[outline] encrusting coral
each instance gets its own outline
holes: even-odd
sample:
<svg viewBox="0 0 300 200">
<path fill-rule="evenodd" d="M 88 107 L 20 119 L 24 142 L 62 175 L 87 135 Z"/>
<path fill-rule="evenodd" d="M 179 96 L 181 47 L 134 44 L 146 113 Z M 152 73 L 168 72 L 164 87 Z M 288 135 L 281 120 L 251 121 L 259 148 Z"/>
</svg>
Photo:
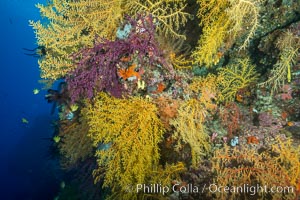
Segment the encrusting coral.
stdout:
<svg viewBox="0 0 300 200">
<path fill-rule="evenodd" d="M 238 130 L 239 132 L 240 124 L 241 120 L 242 122 L 242 114 L 237 104 L 233 102 L 231 102 L 226 104 L 222 107 L 220 107 L 219 112 L 221 123 L 227 130 L 228 137 L 230 138 L 232 137 L 235 132 L 236 134 Z"/>
<path fill-rule="evenodd" d="M 170 121 L 170 120 L 175 118 L 176 117 L 178 112 L 179 103 L 178 101 L 167 97 L 162 96 L 154 100 L 154 103 L 157 104 L 158 109 L 160 118 L 164 126 L 167 130 L 171 130 Z"/>
</svg>

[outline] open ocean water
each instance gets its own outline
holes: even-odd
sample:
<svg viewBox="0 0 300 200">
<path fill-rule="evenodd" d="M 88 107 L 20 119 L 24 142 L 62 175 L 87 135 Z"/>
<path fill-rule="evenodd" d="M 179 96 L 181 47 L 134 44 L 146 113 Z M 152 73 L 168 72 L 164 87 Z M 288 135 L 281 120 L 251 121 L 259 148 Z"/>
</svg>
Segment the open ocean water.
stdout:
<svg viewBox="0 0 300 200">
<path fill-rule="evenodd" d="M 41 89 L 42 85 L 38 83 L 39 77 L 39 71 L 37 59 L 31 56 L 25 55 L 26 51 L 21 48 L 34 49 L 36 40 L 32 29 L 28 24 L 28 20 L 39 20 L 39 12 L 35 5 L 37 3 L 45 3 L 45 0 L 0 0 L 0 20 L 1 26 L 0 37 L 1 43 L 0 54 L 1 62 L 0 85 L 1 127 L 0 132 L 1 136 L 0 143 L 0 177 L 1 182 L 0 189 L 0 200 L 41 200 L 54 199 L 59 189 L 60 177 L 59 165 L 56 160 L 52 159 L 49 151 L 51 143 L 50 139 L 53 134 L 53 128 L 51 123 L 55 117 L 50 115 L 51 107 L 44 99 L 46 91 Z M 40 89 L 39 93 L 35 95 L 32 90 L 35 88 Z"/>
</svg>

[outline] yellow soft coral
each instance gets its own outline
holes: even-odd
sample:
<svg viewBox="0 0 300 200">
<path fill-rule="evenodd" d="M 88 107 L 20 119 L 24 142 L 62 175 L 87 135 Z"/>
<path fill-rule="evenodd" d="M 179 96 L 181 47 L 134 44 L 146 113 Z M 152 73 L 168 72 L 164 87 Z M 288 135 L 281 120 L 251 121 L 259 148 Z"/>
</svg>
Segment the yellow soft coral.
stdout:
<svg viewBox="0 0 300 200">
<path fill-rule="evenodd" d="M 169 58 L 171 63 L 175 69 L 183 70 L 184 69 L 190 69 L 192 68 L 192 64 L 191 60 L 185 58 L 184 55 L 180 55 L 178 56 L 173 52 L 172 51 L 169 55 Z"/>
<path fill-rule="evenodd" d="M 134 15 L 138 13 L 145 12 L 151 13 L 157 21 L 156 20 L 157 26 L 157 31 L 163 35 L 168 36 L 180 38 L 185 38 L 185 36 L 179 33 L 179 29 L 185 24 L 190 16 L 187 12 L 184 11 L 186 4 L 185 0 L 129 0 L 125 0 L 125 10 L 129 11 L 130 13 Z"/>
<path fill-rule="evenodd" d="M 205 65 L 209 67 L 217 64 L 226 50 L 229 49 L 234 42 L 241 37 L 245 38 L 239 48 L 242 49 L 246 48 L 249 43 L 251 38 L 253 38 L 256 30 L 259 25 L 258 23 L 259 13 L 259 0 L 214 0 L 210 1 L 202 0 L 197 0 L 198 4 L 200 4 L 200 8 L 198 12 L 198 16 L 200 19 L 200 25 L 203 26 L 203 34 L 199 40 L 199 45 L 193 53 L 194 63 L 200 65 Z"/>
<path fill-rule="evenodd" d="M 297 145 L 293 144 L 293 140 L 290 138 L 286 140 L 283 140 L 279 137 L 276 138 L 276 143 L 272 145 L 272 150 L 278 154 L 278 156 L 276 156 L 276 161 L 279 163 L 281 170 L 285 170 L 285 173 L 288 179 L 288 181 L 287 179 L 289 185 L 293 185 L 296 189 L 299 183 L 300 185 L 300 145 L 296 146 Z M 299 192 L 300 195 L 300 189 L 298 192 Z"/>
<path fill-rule="evenodd" d="M 209 135 L 207 133 L 206 128 L 204 124 L 209 115 L 209 112 L 216 110 L 216 105 L 213 101 L 216 99 L 217 93 L 216 76 L 209 76 L 204 78 L 195 79 L 189 88 L 192 92 L 195 97 L 188 100 L 182 103 L 178 110 L 178 113 L 176 118 L 169 123 L 175 127 L 175 131 L 173 137 L 178 140 L 177 150 L 179 150 L 183 144 L 188 144 L 191 149 L 192 161 L 192 165 L 195 166 L 200 162 L 203 156 L 207 155 L 210 151 Z"/>
<path fill-rule="evenodd" d="M 236 93 L 241 89 L 245 88 L 257 80 L 257 75 L 255 70 L 255 66 L 251 64 L 250 60 L 247 58 L 243 59 L 238 59 L 233 63 L 226 67 L 220 69 L 218 77 L 218 81 L 219 89 L 221 92 L 218 100 L 221 101 L 234 101 L 236 96 Z"/>
<path fill-rule="evenodd" d="M 291 70 L 292 68 L 296 63 L 297 56 L 299 55 L 300 45 L 300 37 L 296 35 L 289 31 L 287 31 L 282 34 L 279 38 L 278 42 L 276 44 L 277 48 L 280 50 L 279 59 L 274 66 L 275 67 L 271 70 L 270 77 L 265 82 L 258 84 L 262 86 L 267 86 L 271 87 L 271 93 L 273 94 L 281 87 L 287 82 L 291 82 L 292 74 Z"/>
<path fill-rule="evenodd" d="M 117 99 L 109 96 L 101 92 L 95 99 L 95 104 L 89 104 L 84 110 L 86 116 L 90 127 L 89 131 L 89 135 L 92 139 L 94 146 L 98 148 L 96 152 L 97 161 L 99 168 L 94 171 L 95 178 L 95 182 L 99 181 L 102 167 L 106 169 L 104 184 L 112 189 L 113 195 L 119 194 L 119 199 L 135 199 L 137 194 L 126 192 L 129 187 L 138 184 L 148 183 L 146 177 L 158 166 L 159 154 L 159 150 L 158 143 L 162 140 L 162 136 L 164 132 L 163 126 L 157 115 L 157 107 L 149 101 L 137 97 L 128 99 Z M 102 144 L 106 144 L 107 148 L 101 148 Z"/>
<path fill-rule="evenodd" d="M 217 98 L 220 94 L 217 83 L 218 79 L 219 78 L 214 75 L 210 74 L 208 76 L 204 78 L 202 77 L 194 78 L 192 82 L 188 87 L 188 90 L 191 90 L 193 96 L 197 97 L 205 109 L 210 111 L 215 109 L 217 105 L 212 101 L 219 99 Z"/>
<path fill-rule="evenodd" d="M 41 76 L 42 78 L 55 80 L 63 77 L 75 67 L 70 55 L 71 55 L 78 51 L 81 47 L 91 46 L 95 40 L 95 36 L 104 37 L 110 39 L 114 38 L 114 34 L 120 19 L 122 17 L 121 0 L 81 0 L 75 1 L 53 0 L 46 5 L 37 4 L 37 6 L 40 10 L 42 17 L 45 17 L 50 22 L 43 24 L 39 21 L 36 22 L 30 21 L 30 25 L 34 28 L 36 35 L 38 45 L 46 48 L 46 56 L 39 59 L 39 65 L 41 69 Z"/>
<path fill-rule="evenodd" d="M 237 34 L 241 34 L 245 36 L 244 37 L 242 44 L 239 48 L 240 49 L 245 49 L 248 45 L 250 43 L 250 39 L 254 37 L 255 32 L 259 25 L 259 16 L 260 4 L 261 0 L 229 0 L 231 6 L 227 11 L 229 16 L 232 23 L 232 28 L 228 31 L 235 37 L 239 35 Z"/>
<path fill-rule="evenodd" d="M 214 182 L 218 185 L 227 186 L 231 189 L 237 191 L 243 189 L 236 186 L 243 187 L 244 183 L 249 188 L 257 188 L 255 192 L 249 193 L 234 192 L 228 193 L 223 192 L 215 193 L 218 199 L 250 199 L 254 195 L 258 195 L 262 199 L 268 198 L 273 199 L 294 199 L 300 191 L 296 191 L 300 180 L 300 170 L 299 166 L 300 162 L 300 146 L 296 147 L 292 145 L 292 139 L 283 140 L 277 137 L 276 140 L 272 146 L 272 150 L 266 151 L 259 153 L 254 149 L 256 148 L 250 149 L 245 147 L 235 148 L 231 148 L 227 145 L 223 148 L 215 151 L 215 154 L 212 159 L 212 167 L 213 171 L 216 175 Z M 273 192 L 268 192 L 272 188 Z M 278 187 L 279 191 L 275 191 Z"/>
<path fill-rule="evenodd" d="M 201 105 L 199 101 L 195 99 L 191 99 L 186 102 L 184 102 L 178 110 L 178 115 L 176 119 L 171 120 L 170 124 L 175 127 L 175 131 L 173 137 L 178 140 L 177 150 L 180 151 L 180 150 L 184 144 L 188 144 L 191 149 L 191 154 L 192 158 L 191 162 L 192 166 L 196 166 L 202 159 L 202 157 L 206 155 L 210 150 L 209 137 L 206 131 L 205 125 L 203 123 L 206 116 L 206 111 Z"/>
<path fill-rule="evenodd" d="M 80 117 L 78 121 L 77 120 L 71 124 L 68 122 L 61 121 L 61 124 L 59 128 L 59 136 L 61 141 L 58 144 L 59 149 L 62 155 L 63 155 L 62 164 L 66 167 L 76 164 L 76 162 L 81 161 L 93 155 L 93 151 L 92 140 L 87 136 L 88 134 L 89 127 L 86 119 Z"/>
<path fill-rule="evenodd" d="M 221 49 L 225 41 L 228 36 L 228 31 L 230 26 L 230 22 L 229 17 L 225 11 L 228 8 L 229 4 L 227 0 L 211 0 L 213 1 L 197 0 L 198 4 L 200 4 L 200 8 L 198 12 L 198 16 L 200 19 L 200 25 L 203 26 L 203 35 L 200 37 L 198 46 L 193 53 L 194 63 L 200 65 L 205 65 L 209 67 L 219 62 L 220 57 L 217 56 L 218 52 L 223 50 Z"/>
</svg>

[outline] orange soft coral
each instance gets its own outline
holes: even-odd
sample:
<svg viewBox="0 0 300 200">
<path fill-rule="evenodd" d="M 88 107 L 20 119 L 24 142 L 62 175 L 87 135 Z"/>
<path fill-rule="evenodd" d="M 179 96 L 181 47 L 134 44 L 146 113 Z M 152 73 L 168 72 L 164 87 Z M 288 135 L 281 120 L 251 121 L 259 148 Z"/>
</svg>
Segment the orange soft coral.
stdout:
<svg viewBox="0 0 300 200">
<path fill-rule="evenodd" d="M 134 77 L 139 80 L 141 78 L 139 73 L 135 71 L 136 64 L 134 64 L 129 67 L 130 68 L 124 69 L 119 69 L 118 72 L 118 76 L 124 79 L 125 80 L 129 79 L 127 78 L 132 78 Z"/>
<path fill-rule="evenodd" d="M 157 89 L 152 93 L 156 94 L 164 92 L 163 91 L 166 87 L 164 83 L 161 82 L 157 84 Z"/>
<path fill-rule="evenodd" d="M 165 97 L 166 96 L 162 96 L 154 100 L 158 108 L 158 113 L 161 120 L 164 126 L 167 130 L 171 130 L 171 127 L 169 123 L 171 119 L 174 119 L 177 115 L 177 110 L 179 106 L 179 105 L 178 101 L 171 98 Z"/>
<path fill-rule="evenodd" d="M 258 144 L 259 142 L 258 138 L 254 136 L 250 136 L 248 137 L 247 138 L 247 144 Z"/>
</svg>

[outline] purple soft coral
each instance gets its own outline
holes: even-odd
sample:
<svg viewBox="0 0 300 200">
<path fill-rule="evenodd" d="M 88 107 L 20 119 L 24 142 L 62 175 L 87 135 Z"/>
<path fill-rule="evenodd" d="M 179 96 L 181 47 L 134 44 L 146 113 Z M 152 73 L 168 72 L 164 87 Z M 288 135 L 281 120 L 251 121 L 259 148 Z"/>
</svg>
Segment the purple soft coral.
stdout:
<svg viewBox="0 0 300 200">
<path fill-rule="evenodd" d="M 72 102 L 77 101 L 80 97 L 91 98 L 94 96 L 94 91 L 107 91 L 112 95 L 117 97 L 121 96 L 122 85 L 118 81 L 117 73 L 116 60 L 115 50 L 111 46 L 111 41 L 105 41 L 107 42 L 100 43 L 96 45 L 90 49 L 84 49 L 81 53 L 83 57 L 78 64 L 77 68 L 73 72 L 72 74 L 66 77 L 66 81 L 68 85 L 68 88 Z"/>
<path fill-rule="evenodd" d="M 147 16 L 139 15 L 136 20 L 135 20 L 127 16 L 127 23 L 130 23 L 132 28 L 127 38 L 119 39 L 115 41 L 103 40 L 92 48 L 84 49 L 75 56 L 75 59 L 79 60 L 78 66 L 70 75 L 65 78 L 67 83 L 71 99 L 73 103 L 81 98 L 92 98 L 95 91 L 105 91 L 116 97 L 121 97 L 124 87 L 118 80 L 117 69 L 118 63 L 120 63 L 123 56 L 136 54 L 138 59 L 138 63 L 152 65 L 158 60 L 161 55 L 158 45 L 155 39 L 155 27 L 151 16 Z"/>
</svg>

